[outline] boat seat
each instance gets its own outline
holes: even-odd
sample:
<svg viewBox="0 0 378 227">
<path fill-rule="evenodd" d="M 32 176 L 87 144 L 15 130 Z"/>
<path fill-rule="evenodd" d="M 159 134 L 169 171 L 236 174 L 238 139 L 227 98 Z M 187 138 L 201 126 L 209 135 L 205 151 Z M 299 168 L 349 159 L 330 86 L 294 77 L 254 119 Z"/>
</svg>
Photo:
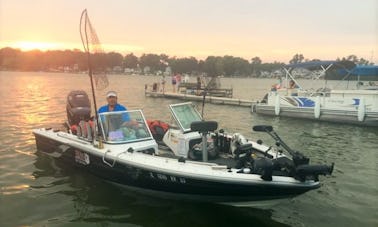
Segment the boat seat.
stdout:
<svg viewBox="0 0 378 227">
<path fill-rule="evenodd" d="M 209 132 L 215 131 L 218 127 L 218 123 L 215 121 L 193 121 L 190 126 L 192 131 L 198 131 L 198 132 L 207 134 Z"/>
</svg>

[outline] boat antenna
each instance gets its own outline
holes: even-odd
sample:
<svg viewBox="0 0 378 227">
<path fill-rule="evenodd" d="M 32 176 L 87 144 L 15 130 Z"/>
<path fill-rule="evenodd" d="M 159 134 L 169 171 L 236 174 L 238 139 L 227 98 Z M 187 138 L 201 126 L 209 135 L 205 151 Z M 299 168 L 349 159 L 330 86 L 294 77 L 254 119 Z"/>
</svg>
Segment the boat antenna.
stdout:
<svg viewBox="0 0 378 227">
<path fill-rule="evenodd" d="M 90 79 L 95 112 L 96 122 L 98 126 L 99 124 L 96 99 L 94 85 L 95 84 L 97 89 L 101 90 L 107 87 L 109 83 L 107 78 L 105 69 L 106 65 L 101 63 L 101 58 L 104 58 L 104 52 L 102 48 L 99 40 L 95 30 L 92 25 L 89 19 L 86 8 L 84 9 L 81 15 L 80 22 L 80 35 L 84 50 L 87 56 L 88 64 L 88 72 Z M 96 66 L 96 68 L 93 68 L 91 54 L 100 60 Z"/>
</svg>

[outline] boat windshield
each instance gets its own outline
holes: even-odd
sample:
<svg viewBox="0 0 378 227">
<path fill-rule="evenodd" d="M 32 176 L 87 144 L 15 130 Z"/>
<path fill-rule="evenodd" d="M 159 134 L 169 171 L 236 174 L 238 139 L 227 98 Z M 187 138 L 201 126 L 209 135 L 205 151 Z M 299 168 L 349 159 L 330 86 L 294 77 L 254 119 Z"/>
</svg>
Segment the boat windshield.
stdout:
<svg viewBox="0 0 378 227">
<path fill-rule="evenodd" d="M 148 128 L 143 114 L 139 109 L 134 111 L 121 111 L 100 113 L 99 116 L 101 128 L 100 129 L 102 132 L 105 142 L 110 143 L 126 143 L 139 141 L 148 139 L 152 139 L 151 133 Z"/>
<path fill-rule="evenodd" d="M 197 121 L 201 121 L 202 119 L 198 111 L 196 110 L 191 102 L 187 102 L 189 103 L 172 104 L 170 107 L 172 114 L 177 124 L 184 132 L 188 132 L 192 130 L 191 129 L 190 126 L 192 122 Z"/>
</svg>

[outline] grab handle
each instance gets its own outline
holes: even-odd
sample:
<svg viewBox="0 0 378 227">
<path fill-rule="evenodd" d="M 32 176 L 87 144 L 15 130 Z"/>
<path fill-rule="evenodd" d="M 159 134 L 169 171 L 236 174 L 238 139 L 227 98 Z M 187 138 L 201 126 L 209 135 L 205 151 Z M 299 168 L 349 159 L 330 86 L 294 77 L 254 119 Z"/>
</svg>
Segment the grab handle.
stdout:
<svg viewBox="0 0 378 227">
<path fill-rule="evenodd" d="M 116 157 L 115 160 L 114 158 L 112 163 L 111 163 L 107 161 L 106 160 L 106 154 L 110 152 L 111 152 L 111 150 L 107 150 L 107 152 L 106 150 L 102 158 L 102 159 L 104 163 L 111 167 L 115 167 L 114 166 L 120 155 L 125 154 L 123 153 L 127 153 L 125 152 L 127 151 L 119 153 Z"/>
<path fill-rule="evenodd" d="M 104 163 L 111 167 L 115 167 L 114 166 L 116 162 L 116 159 L 113 159 L 113 162 L 111 163 L 107 161 L 106 160 L 106 155 L 109 151 L 110 152 L 112 151 L 109 150 L 105 151 L 105 152 L 102 158 L 102 159 Z"/>
</svg>

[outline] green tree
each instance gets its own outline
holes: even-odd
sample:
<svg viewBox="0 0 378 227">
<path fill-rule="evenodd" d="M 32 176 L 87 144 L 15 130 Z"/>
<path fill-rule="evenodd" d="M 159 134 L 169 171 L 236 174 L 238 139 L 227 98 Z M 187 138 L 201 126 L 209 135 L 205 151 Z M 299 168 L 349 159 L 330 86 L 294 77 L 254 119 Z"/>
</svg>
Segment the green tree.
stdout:
<svg viewBox="0 0 378 227">
<path fill-rule="evenodd" d="M 359 58 L 355 55 L 350 55 L 346 57 L 344 57 L 340 60 L 339 58 L 336 60 L 341 61 L 351 61 L 356 64 L 359 65 L 374 65 L 374 63 L 371 63 L 367 60 L 363 58 Z"/>
<path fill-rule="evenodd" d="M 173 72 L 178 73 L 191 73 L 198 70 L 198 63 L 197 59 L 193 57 L 188 57 L 190 58 L 184 57 L 186 58 L 171 58 L 168 60 L 169 64 L 171 67 Z"/>
<path fill-rule="evenodd" d="M 129 53 L 131 54 L 126 55 L 123 60 L 123 64 L 125 68 L 127 68 L 136 69 L 139 63 L 138 57 L 136 57 L 133 53 Z"/>
<path fill-rule="evenodd" d="M 147 66 L 154 72 L 160 69 L 161 68 L 161 64 L 160 60 L 161 60 L 160 56 L 156 54 L 143 54 L 140 58 L 140 65 L 142 69 Z"/>
<path fill-rule="evenodd" d="M 222 75 L 224 73 L 223 64 L 223 58 L 218 56 L 210 56 L 208 57 L 207 57 L 204 63 L 204 72 L 206 72 L 208 76 L 212 76 L 211 77 Z"/>
<path fill-rule="evenodd" d="M 258 57 L 257 56 L 251 59 L 251 65 L 252 73 L 255 77 L 256 76 L 260 75 L 260 67 L 262 63 L 262 60 Z"/>
<path fill-rule="evenodd" d="M 301 63 L 303 62 L 304 58 L 303 54 L 295 54 L 291 60 L 289 62 L 290 64 L 294 64 Z"/>
<path fill-rule="evenodd" d="M 0 69 L 11 70 L 17 70 L 19 66 L 20 59 L 22 54 L 21 50 L 7 47 L 5 48 L 0 49 Z"/>
<path fill-rule="evenodd" d="M 234 66 L 235 72 L 234 70 L 234 75 L 239 76 L 246 76 L 250 74 L 251 73 L 250 66 L 249 62 L 245 59 L 239 57 L 235 57 L 237 58 L 234 58 Z"/>
<path fill-rule="evenodd" d="M 114 68 L 112 67 L 118 66 L 122 66 L 123 60 L 123 56 L 121 54 L 113 52 L 111 52 L 106 54 L 106 63 L 107 67 Z"/>
<path fill-rule="evenodd" d="M 221 63 L 222 63 L 223 67 L 222 66 L 225 76 L 233 76 L 235 74 L 236 68 L 236 61 L 234 57 L 232 56 L 227 55 L 225 56 L 224 56 Z"/>
</svg>

